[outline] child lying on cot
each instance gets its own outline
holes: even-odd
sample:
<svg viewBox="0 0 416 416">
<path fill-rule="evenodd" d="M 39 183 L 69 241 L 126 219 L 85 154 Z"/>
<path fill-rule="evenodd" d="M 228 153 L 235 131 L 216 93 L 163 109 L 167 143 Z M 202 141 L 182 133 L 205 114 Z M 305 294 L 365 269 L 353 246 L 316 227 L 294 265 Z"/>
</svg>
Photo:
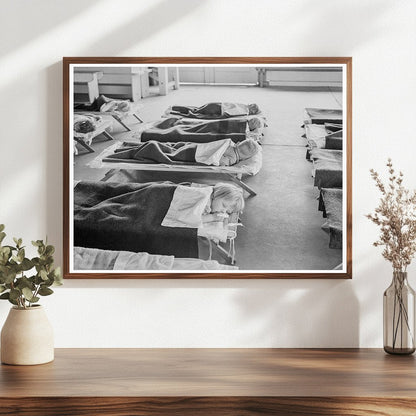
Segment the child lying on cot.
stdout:
<svg viewBox="0 0 416 416">
<path fill-rule="evenodd" d="M 231 139 L 226 139 L 208 143 L 192 143 L 188 142 L 168 143 L 161 143 L 157 141 L 150 141 L 143 143 L 133 143 L 125 142 L 104 160 L 117 162 L 117 160 L 130 161 L 137 161 L 141 163 L 185 164 L 189 163 L 219 166 L 231 166 L 250 158 L 259 152 L 261 146 L 251 138 L 235 144 Z"/>
<path fill-rule="evenodd" d="M 101 95 L 93 101 L 91 105 L 83 104 L 76 104 L 74 108 L 76 110 L 88 111 L 107 112 L 129 112 L 131 109 L 131 105 L 130 101 L 126 100 L 120 100 L 112 99 L 103 95 Z"/>
<path fill-rule="evenodd" d="M 212 191 L 211 195 L 210 200 L 205 208 L 204 215 L 211 214 L 216 214 L 223 213 L 221 214 L 241 213 L 244 208 L 244 199 L 243 192 L 242 188 L 232 184 L 228 183 L 217 183 L 212 187 Z"/>
<path fill-rule="evenodd" d="M 74 128 L 74 132 L 79 133 L 85 134 L 96 130 L 97 126 L 97 123 L 101 121 L 103 119 L 99 116 L 93 115 L 83 115 L 75 114 L 73 119 L 74 123 L 73 128 Z"/>
<path fill-rule="evenodd" d="M 170 182 L 130 183 L 81 181 L 74 187 L 74 245 L 109 250 L 119 250 L 139 252 L 147 252 L 151 254 L 173 255 L 177 257 L 198 258 L 198 246 L 197 239 L 199 228 L 206 236 L 208 223 L 215 232 L 215 238 L 221 241 L 227 238 L 230 221 L 236 222 L 234 213 L 240 211 L 244 208 L 243 190 L 232 184 L 209 186 L 189 186 L 174 184 Z"/>
<path fill-rule="evenodd" d="M 175 116 L 177 117 L 172 117 L 147 123 L 138 131 L 142 131 L 158 129 L 164 132 L 175 127 L 180 127 L 184 130 L 191 132 L 200 133 L 242 133 L 248 130 L 251 131 L 261 128 L 264 124 L 260 117 L 253 117 L 248 119 L 240 118 L 223 119 L 215 120 L 193 119 L 188 119 Z"/>
<path fill-rule="evenodd" d="M 178 185 L 174 193 L 169 209 L 161 224 L 164 227 L 174 227 L 195 228 L 220 226 L 226 233 L 227 229 L 224 226 L 224 222 L 231 214 L 243 212 L 244 206 L 244 199 L 243 190 L 235 185 L 228 183 L 218 183 L 213 186 L 206 186 L 194 184 L 190 186 Z"/>
<path fill-rule="evenodd" d="M 151 123 L 147 123 L 136 131 L 133 136 L 143 142 L 151 140 L 156 140 L 162 142 L 188 142 L 203 143 L 230 138 L 235 142 L 241 141 L 247 138 L 251 130 L 261 127 L 261 120 L 256 117 L 251 120 L 241 119 L 201 120 L 190 120 L 174 118 L 170 118 Z"/>
<path fill-rule="evenodd" d="M 259 107 L 255 104 L 246 104 L 222 102 L 211 102 L 213 103 L 208 103 L 200 107 L 190 106 L 181 106 L 175 105 L 168 109 L 167 113 L 175 114 L 193 118 L 212 119 L 218 119 L 241 116 L 254 115 L 261 113 Z"/>
</svg>

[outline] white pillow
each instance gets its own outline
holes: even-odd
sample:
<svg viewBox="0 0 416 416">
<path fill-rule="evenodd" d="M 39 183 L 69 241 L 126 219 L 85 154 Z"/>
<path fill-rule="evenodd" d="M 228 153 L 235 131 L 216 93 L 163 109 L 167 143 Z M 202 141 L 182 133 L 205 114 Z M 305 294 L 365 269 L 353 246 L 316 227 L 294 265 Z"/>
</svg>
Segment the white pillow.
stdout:
<svg viewBox="0 0 416 416">
<path fill-rule="evenodd" d="M 197 228 L 202 225 L 202 215 L 210 199 L 212 191 L 212 186 L 200 187 L 193 187 L 178 185 L 175 191 L 168 211 L 161 224 L 162 226 L 171 227 Z"/>
</svg>

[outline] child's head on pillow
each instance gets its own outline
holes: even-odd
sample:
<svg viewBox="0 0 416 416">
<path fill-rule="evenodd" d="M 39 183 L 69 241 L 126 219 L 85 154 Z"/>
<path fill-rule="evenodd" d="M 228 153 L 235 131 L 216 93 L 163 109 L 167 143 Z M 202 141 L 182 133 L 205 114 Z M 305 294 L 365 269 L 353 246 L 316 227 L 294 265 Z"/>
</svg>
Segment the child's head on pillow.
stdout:
<svg viewBox="0 0 416 416">
<path fill-rule="evenodd" d="M 127 101 L 118 101 L 117 104 L 117 111 L 128 112 L 130 109 L 130 103 Z"/>
<path fill-rule="evenodd" d="M 254 115 L 259 113 L 260 111 L 259 107 L 257 106 L 258 105 L 253 103 L 248 105 L 249 115 Z"/>
<path fill-rule="evenodd" d="M 213 186 L 213 190 L 211 200 L 211 212 L 223 213 L 227 213 L 240 212 L 244 209 L 244 197 L 242 188 L 238 187 L 235 185 L 227 183 L 218 183 Z"/>
<path fill-rule="evenodd" d="M 96 124 L 99 120 L 100 122 L 101 117 L 92 115 L 81 115 L 75 114 L 74 117 L 74 131 L 78 133 L 82 133 L 85 134 L 93 131 L 96 130 Z"/>
<path fill-rule="evenodd" d="M 231 166 L 236 164 L 243 160 L 248 159 L 252 157 L 258 152 L 260 148 L 258 144 L 254 140 L 250 139 L 247 139 L 243 141 L 236 144 L 232 143 L 226 148 L 219 162 L 219 166 Z"/>
<path fill-rule="evenodd" d="M 263 123 L 259 117 L 253 117 L 248 120 L 248 122 L 249 130 L 252 131 L 261 128 Z"/>
<path fill-rule="evenodd" d="M 247 139 L 241 142 L 240 142 L 235 145 L 237 154 L 238 156 L 238 160 L 240 161 L 248 159 L 254 156 L 259 150 L 259 145 L 254 140 L 250 139 Z"/>
</svg>

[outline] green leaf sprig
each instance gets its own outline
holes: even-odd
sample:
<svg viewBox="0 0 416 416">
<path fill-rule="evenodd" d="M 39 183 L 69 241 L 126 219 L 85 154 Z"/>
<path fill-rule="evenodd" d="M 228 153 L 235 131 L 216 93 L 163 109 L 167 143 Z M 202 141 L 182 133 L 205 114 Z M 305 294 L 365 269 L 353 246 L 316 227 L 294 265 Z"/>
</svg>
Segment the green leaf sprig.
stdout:
<svg viewBox="0 0 416 416">
<path fill-rule="evenodd" d="M 4 299 L 21 309 L 25 309 L 32 306 L 39 301 L 40 296 L 47 296 L 53 293 L 51 286 L 63 285 L 60 267 L 54 267 L 54 260 L 53 255 L 55 251 L 54 246 L 48 244 L 42 240 L 32 241 L 32 245 L 37 247 L 38 256 L 31 258 L 26 257 L 25 249 L 21 238 L 13 238 L 15 245 L 2 245 L 6 236 L 4 224 L 0 224 L 0 299 Z"/>
</svg>

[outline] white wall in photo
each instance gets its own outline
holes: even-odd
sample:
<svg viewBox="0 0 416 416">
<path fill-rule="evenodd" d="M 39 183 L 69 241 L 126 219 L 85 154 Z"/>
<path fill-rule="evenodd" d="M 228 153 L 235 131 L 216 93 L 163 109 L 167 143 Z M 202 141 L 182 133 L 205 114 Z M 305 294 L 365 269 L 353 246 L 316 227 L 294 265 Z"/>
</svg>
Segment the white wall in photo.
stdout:
<svg viewBox="0 0 416 416">
<path fill-rule="evenodd" d="M 0 47 L 1 136 L 0 171 L 0 223 L 5 223 L 8 235 L 22 237 L 26 242 L 46 236 L 57 248 L 57 263 L 62 260 L 62 56 L 353 56 L 353 280 L 348 280 L 105 280 L 71 280 L 43 302 L 54 327 L 57 347 L 382 347 L 382 293 L 391 281 L 391 269 L 371 243 L 377 238 L 377 229 L 363 216 L 375 207 L 378 195 L 368 173 L 371 166 L 382 172 L 388 155 L 404 173 L 407 186 L 416 187 L 414 115 L 416 111 L 416 23 L 416 3 L 403 0 L 278 1 L 220 0 L 163 0 L 151 2 L 97 0 L 85 1 L 41 0 L 30 2 L 7 0 L 2 2 L 2 43 Z M 4 322 L 10 305 L 3 301 L 0 305 L 0 326 Z M 414 264 L 409 270 L 409 281 L 416 288 L 416 268 Z"/>
</svg>

